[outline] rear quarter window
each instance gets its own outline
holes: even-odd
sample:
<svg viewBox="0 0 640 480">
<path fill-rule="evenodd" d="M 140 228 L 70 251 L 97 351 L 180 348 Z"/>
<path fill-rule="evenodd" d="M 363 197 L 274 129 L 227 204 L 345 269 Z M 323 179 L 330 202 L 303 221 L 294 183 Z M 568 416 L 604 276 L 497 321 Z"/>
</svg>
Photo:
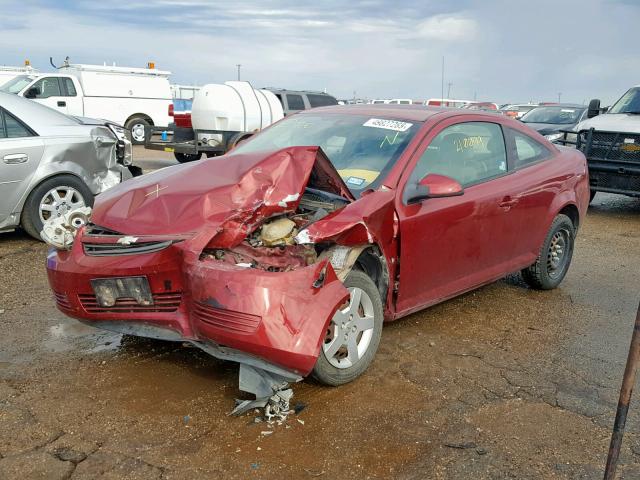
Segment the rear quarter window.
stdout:
<svg viewBox="0 0 640 480">
<path fill-rule="evenodd" d="M 290 110 L 303 110 L 305 109 L 304 102 L 301 95 L 289 94 L 286 95 L 286 97 L 289 111 Z"/>
<path fill-rule="evenodd" d="M 308 94 L 307 97 L 309 103 L 312 108 L 326 106 L 337 105 L 337 100 L 329 95 L 312 94 Z"/>
</svg>

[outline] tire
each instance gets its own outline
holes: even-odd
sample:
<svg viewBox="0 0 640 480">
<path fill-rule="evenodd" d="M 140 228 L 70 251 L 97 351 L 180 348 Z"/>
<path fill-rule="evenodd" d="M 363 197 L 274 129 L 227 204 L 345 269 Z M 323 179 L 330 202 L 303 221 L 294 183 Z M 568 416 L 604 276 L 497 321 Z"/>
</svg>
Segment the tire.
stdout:
<svg viewBox="0 0 640 480">
<path fill-rule="evenodd" d="M 536 262 L 529 267 L 520 271 L 525 282 L 534 289 L 547 290 L 554 289 L 561 283 L 569 268 L 573 255 L 575 236 L 575 228 L 570 218 L 560 213 L 554 220 L 544 241 Z"/>
<path fill-rule="evenodd" d="M 125 128 L 131 132 L 131 138 L 132 144 L 137 145 L 141 145 L 145 143 L 145 128 L 152 124 L 146 119 L 142 117 L 131 117 L 125 124 Z"/>
<path fill-rule="evenodd" d="M 43 226 L 43 219 L 48 220 L 51 215 L 60 215 L 70 210 L 84 206 L 93 206 L 93 194 L 82 180 L 72 175 L 58 175 L 45 180 L 33 189 L 23 206 L 21 218 L 21 226 L 29 235 L 36 239 L 41 240 L 40 233 Z M 41 205 L 51 205 L 41 212 Z M 53 190 L 56 191 L 60 200 L 56 200 Z M 67 193 L 73 195 L 67 201 Z M 62 195 L 63 190 L 66 194 Z"/>
<path fill-rule="evenodd" d="M 383 318 L 383 311 L 382 302 L 379 291 L 374 282 L 364 272 L 357 270 L 351 270 L 344 282 L 345 287 L 349 289 L 351 293 L 348 305 L 334 314 L 321 347 L 319 356 L 312 373 L 313 377 L 325 385 L 336 386 L 351 382 L 365 371 L 373 359 L 378 348 L 382 330 Z M 356 310 L 351 310 L 354 297 L 359 291 L 360 299 Z M 369 317 L 370 320 L 352 324 L 354 314 L 362 320 Z M 355 350 L 349 351 L 347 344 L 354 346 Z"/>
<path fill-rule="evenodd" d="M 180 163 L 185 163 L 198 160 L 201 158 L 202 154 L 187 154 L 179 153 L 175 152 L 174 155 L 175 159 Z"/>
<path fill-rule="evenodd" d="M 591 204 L 593 200 L 596 195 L 597 191 L 592 190 L 591 189 L 590 194 L 589 204 Z"/>
</svg>

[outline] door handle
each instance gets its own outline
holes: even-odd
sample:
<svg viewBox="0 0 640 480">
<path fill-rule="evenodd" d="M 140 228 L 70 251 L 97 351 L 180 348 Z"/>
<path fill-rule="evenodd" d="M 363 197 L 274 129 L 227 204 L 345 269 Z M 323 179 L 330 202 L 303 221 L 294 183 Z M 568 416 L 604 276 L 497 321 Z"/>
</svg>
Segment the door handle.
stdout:
<svg viewBox="0 0 640 480">
<path fill-rule="evenodd" d="M 500 201 L 499 206 L 500 207 L 508 210 L 509 209 L 514 206 L 519 202 L 519 198 L 517 197 L 512 197 L 507 195 Z"/>
<path fill-rule="evenodd" d="M 66 106 L 66 102 L 64 101 L 57 101 L 57 106 L 61 107 L 65 107 Z"/>
<path fill-rule="evenodd" d="M 24 163 L 28 161 L 28 155 L 23 153 L 18 153 L 14 154 L 8 154 L 3 157 L 3 160 L 5 164 L 19 164 Z"/>
</svg>

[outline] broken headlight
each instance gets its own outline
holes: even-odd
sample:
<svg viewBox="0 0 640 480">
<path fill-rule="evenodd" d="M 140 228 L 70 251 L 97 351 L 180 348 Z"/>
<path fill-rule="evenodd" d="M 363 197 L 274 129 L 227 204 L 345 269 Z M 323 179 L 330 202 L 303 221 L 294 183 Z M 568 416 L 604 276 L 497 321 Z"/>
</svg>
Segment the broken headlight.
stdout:
<svg viewBox="0 0 640 480">
<path fill-rule="evenodd" d="M 128 137 L 128 131 L 124 128 L 115 124 L 109 123 L 107 126 L 115 136 L 117 140 L 116 147 L 116 154 L 117 160 L 121 162 L 123 165 L 128 166 L 132 165 L 131 141 Z"/>
</svg>

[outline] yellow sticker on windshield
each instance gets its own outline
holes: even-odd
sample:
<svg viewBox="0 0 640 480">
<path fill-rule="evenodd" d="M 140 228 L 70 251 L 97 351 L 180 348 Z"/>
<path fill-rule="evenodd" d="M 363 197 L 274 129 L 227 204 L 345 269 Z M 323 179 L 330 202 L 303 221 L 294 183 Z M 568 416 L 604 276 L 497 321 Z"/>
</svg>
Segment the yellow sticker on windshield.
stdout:
<svg viewBox="0 0 640 480">
<path fill-rule="evenodd" d="M 456 147 L 456 152 L 461 152 L 478 147 L 484 147 L 486 144 L 486 139 L 480 136 L 475 136 L 471 137 L 466 137 L 463 139 L 457 139 L 453 141 Z"/>
</svg>

